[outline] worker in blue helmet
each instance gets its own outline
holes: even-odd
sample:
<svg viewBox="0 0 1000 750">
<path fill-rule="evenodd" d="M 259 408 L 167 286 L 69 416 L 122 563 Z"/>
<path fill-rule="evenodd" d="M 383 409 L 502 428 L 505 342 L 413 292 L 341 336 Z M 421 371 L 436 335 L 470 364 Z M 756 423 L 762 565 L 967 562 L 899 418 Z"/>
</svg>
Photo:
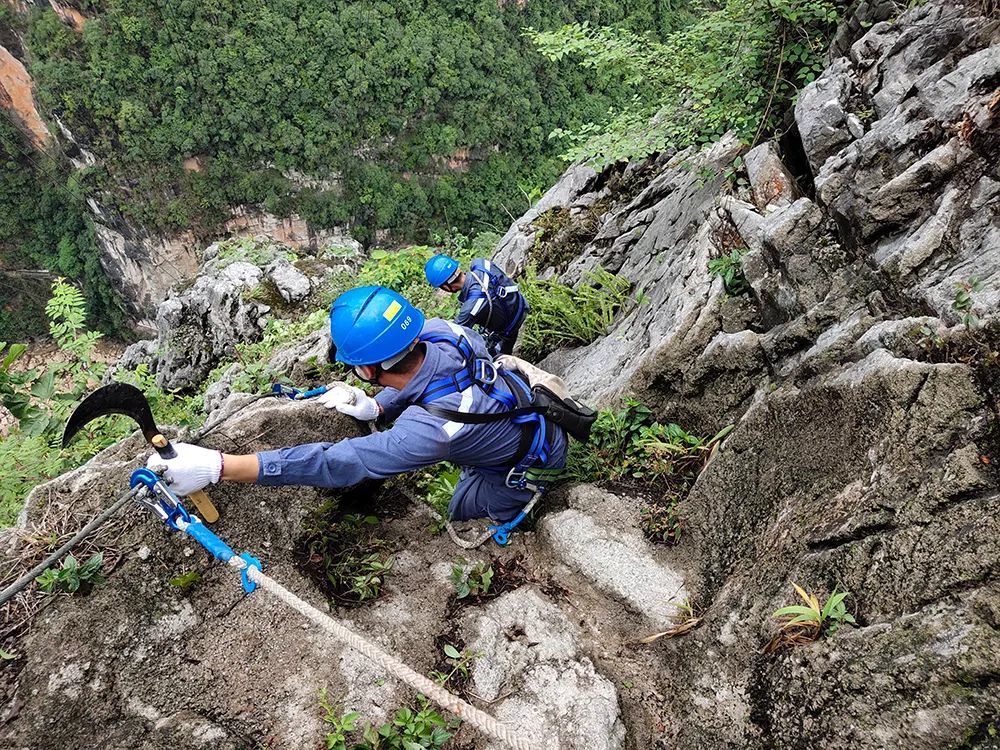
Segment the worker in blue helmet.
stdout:
<svg viewBox="0 0 1000 750">
<path fill-rule="evenodd" d="M 366 479 L 381 479 L 447 460 L 464 467 L 449 508 L 452 519 L 489 518 L 502 523 L 509 520 L 565 466 L 567 439 L 562 428 L 537 414 L 483 423 L 470 423 L 463 420 L 519 408 L 531 394 L 523 378 L 494 364 L 479 333 L 436 317 L 430 319 L 398 293 L 384 287 L 368 286 L 351 290 L 338 297 L 331 307 L 330 324 L 337 360 L 351 366 L 358 378 L 383 388 L 373 399 L 359 388 L 345 385 L 333 388 L 318 399 L 322 405 L 363 420 L 391 426 L 371 434 L 330 443 L 307 444 L 244 455 L 230 455 L 188 444 L 175 444 L 178 456 L 173 459 L 152 458 L 178 494 L 186 494 L 222 479 L 272 485 L 350 486 Z"/>
<path fill-rule="evenodd" d="M 473 259 L 468 272 L 462 271 L 458 261 L 444 254 L 437 254 L 425 263 L 425 276 L 430 284 L 451 293 L 458 293 L 461 308 L 454 321 L 463 326 L 479 326 L 487 332 L 489 348 L 494 355 L 511 353 L 521 326 L 529 309 L 526 300 L 516 285 L 497 264 L 485 259 Z"/>
</svg>

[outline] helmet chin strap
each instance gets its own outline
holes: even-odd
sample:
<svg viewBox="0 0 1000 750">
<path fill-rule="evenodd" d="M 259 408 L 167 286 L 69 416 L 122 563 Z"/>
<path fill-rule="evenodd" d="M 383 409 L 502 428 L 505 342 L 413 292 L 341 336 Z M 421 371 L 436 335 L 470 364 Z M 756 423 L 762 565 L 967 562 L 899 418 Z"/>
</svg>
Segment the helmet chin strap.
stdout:
<svg viewBox="0 0 1000 750">
<path fill-rule="evenodd" d="M 374 368 L 374 375 L 370 379 L 363 376 L 359 368 L 363 366 L 357 365 L 353 367 L 354 374 L 362 381 L 372 385 L 381 385 L 378 381 L 379 375 L 382 372 L 389 369 L 406 357 L 409 353 L 413 351 L 420 342 L 419 337 L 408 347 L 397 355 L 380 363 L 364 366 Z"/>
</svg>

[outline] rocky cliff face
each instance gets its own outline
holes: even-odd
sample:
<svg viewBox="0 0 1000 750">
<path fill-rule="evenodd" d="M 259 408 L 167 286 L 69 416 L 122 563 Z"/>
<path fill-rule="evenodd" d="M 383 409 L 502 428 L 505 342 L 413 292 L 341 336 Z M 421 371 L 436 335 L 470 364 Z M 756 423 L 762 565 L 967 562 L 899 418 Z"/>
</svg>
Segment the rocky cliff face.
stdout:
<svg viewBox="0 0 1000 750">
<path fill-rule="evenodd" d="M 354 269 L 363 258 L 359 243 L 346 238 L 335 248 L 326 248 L 313 255 L 297 254 L 291 246 L 259 236 L 253 239 L 235 240 L 212 244 L 204 252 L 205 262 L 192 282 L 174 289 L 156 309 L 155 338 L 139 342 L 129 347 L 118 364 L 119 368 L 132 369 L 143 363 L 155 374 L 157 386 L 167 390 L 188 390 L 202 382 L 220 361 L 236 357 L 236 344 L 256 342 L 261 339 L 267 323 L 284 312 L 301 310 L 313 294 L 320 294 L 331 277 Z M 308 347 L 326 364 L 326 340 L 323 345 Z M 212 397 L 220 395 L 223 384 L 213 390 Z M 325 297 L 314 305 L 317 309 L 326 305 Z"/>
<path fill-rule="evenodd" d="M 160 326 L 155 319 L 159 305 L 174 288 L 182 287 L 197 276 L 201 262 L 206 258 L 200 251 L 204 242 L 189 233 L 168 237 L 153 233 L 125 220 L 116 213 L 91 198 L 88 202 L 94 223 L 103 265 L 110 278 L 119 285 L 135 325 L 140 329 L 155 330 Z M 260 237 L 274 240 L 296 250 L 317 254 L 331 247 L 352 246 L 357 243 L 341 230 L 317 230 L 297 216 L 281 219 L 268 214 L 239 211 L 223 226 L 223 234 L 238 238 Z"/>
<path fill-rule="evenodd" d="M 509 549 L 486 548 L 473 555 L 504 571 L 498 597 L 459 604 L 445 581 L 454 547 L 428 532 L 422 510 L 369 487 L 342 499 L 378 516 L 398 558 L 377 603 L 333 612 L 422 670 L 436 668 L 443 641 L 478 652 L 466 690 L 474 702 L 535 736 L 558 737 L 562 750 L 674 748 L 997 748 L 1000 711 L 1000 490 L 997 473 L 1000 234 L 1000 30 L 972 6 L 930 2 L 889 21 L 852 20 L 826 73 L 800 95 L 792 134 L 749 153 L 731 138 L 705 148 L 604 171 L 574 168 L 502 239 L 495 258 L 515 269 L 533 263 L 571 283 L 597 265 L 629 278 L 649 299 L 624 314 L 610 334 L 588 346 L 555 353 L 543 363 L 597 402 L 635 394 L 665 418 L 702 434 L 735 425 L 682 504 L 686 533 L 678 547 L 652 546 L 638 529 L 639 502 L 629 491 L 576 485 L 550 495 L 535 531 L 519 534 Z M 258 593 L 243 602 L 228 570 L 209 566 L 154 521 L 136 517 L 120 532 L 121 561 L 108 586 L 82 598 L 60 598 L 36 620 L 23 649 L 3 730 L 12 747 L 131 746 L 300 747 L 322 741 L 315 695 L 322 686 L 342 705 L 377 720 L 411 697 L 355 655 L 302 628 L 295 616 Z M 296 562 L 306 512 L 324 497 L 312 489 L 218 488 L 219 533 L 238 548 L 262 553 L 272 575 L 315 603 L 324 599 Z M 355 428 L 312 404 L 270 403 L 249 408 L 207 444 L 245 450 L 353 435 Z M 146 451 L 128 441 L 32 494 L 29 525 L 72 503 L 82 518 L 117 492 Z M 793 581 L 818 594 L 847 589 L 858 624 L 801 647 L 764 654 L 775 632 L 771 612 L 794 601 Z M 732 297 L 708 271 L 709 260 L 737 250 L 749 292 Z M 639 646 L 637 637 L 666 627 L 686 599 L 703 619 L 688 635 Z M 164 581 L 196 565 L 206 577 L 183 591 Z M 455 747 L 491 746 L 466 728 Z"/>
</svg>

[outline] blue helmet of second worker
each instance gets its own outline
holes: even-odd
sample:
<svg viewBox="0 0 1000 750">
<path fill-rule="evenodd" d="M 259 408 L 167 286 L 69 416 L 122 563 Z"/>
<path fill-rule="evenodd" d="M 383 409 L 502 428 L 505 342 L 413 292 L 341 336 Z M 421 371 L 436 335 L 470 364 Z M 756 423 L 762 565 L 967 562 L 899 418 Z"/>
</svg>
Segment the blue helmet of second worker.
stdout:
<svg viewBox="0 0 1000 750">
<path fill-rule="evenodd" d="M 455 280 L 460 272 L 460 263 L 452 257 L 442 254 L 435 255 L 426 262 L 424 270 L 428 282 L 431 286 L 440 287 Z"/>
</svg>

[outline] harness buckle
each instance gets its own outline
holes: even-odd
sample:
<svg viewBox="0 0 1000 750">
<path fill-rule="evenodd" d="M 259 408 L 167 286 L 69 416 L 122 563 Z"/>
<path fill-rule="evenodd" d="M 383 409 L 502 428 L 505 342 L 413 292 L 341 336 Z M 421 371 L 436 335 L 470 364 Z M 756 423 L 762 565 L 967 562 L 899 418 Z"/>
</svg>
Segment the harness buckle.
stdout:
<svg viewBox="0 0 1000 750">
<path fill-rule="evenodd" d="M 483 385 L 489 386 L 494 384 L 497 380 L 499 376 L 499 371 L 494 362 L 488 359 L 483 358 L 475 360 L 474 375 L 477 382 Z"/>
<path fill-rule="evenodd" d="M 496 295 L 498 299 L 504 299 L 508 296 L 508 292 L 507 287 L 503 286 L 498 286 L 496 290 Z"/>
<path fill-rule="evenodd" d="M 517 467 L 513 467 L 508 473 L 505 482 L 506 486 L 513 489 L 524 489 L 528 486 L 527 479 L 527 469 L 520 469 Z"/>
</svg>

